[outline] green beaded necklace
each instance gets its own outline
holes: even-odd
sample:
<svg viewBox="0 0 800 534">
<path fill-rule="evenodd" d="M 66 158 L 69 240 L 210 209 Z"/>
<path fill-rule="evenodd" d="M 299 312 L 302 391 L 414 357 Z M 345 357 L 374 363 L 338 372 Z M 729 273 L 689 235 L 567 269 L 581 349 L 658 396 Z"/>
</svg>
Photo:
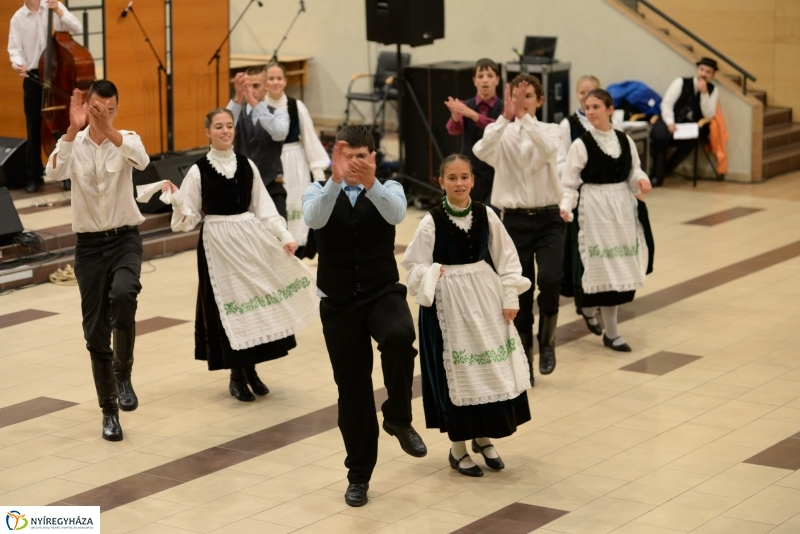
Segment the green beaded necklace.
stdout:
<svg viewBox="0 0 800 534">
<path fill-rule="evenodd" d="M 471 214 L 472 206 L 471 200 L 467 207 L 462 210 L 455 208 L 450 204 L 445 196 L 443 200 L 443 207 L 446 212 L 450 215 L 454 217 L 466 217 L 470 212 Z"/>
</svg>

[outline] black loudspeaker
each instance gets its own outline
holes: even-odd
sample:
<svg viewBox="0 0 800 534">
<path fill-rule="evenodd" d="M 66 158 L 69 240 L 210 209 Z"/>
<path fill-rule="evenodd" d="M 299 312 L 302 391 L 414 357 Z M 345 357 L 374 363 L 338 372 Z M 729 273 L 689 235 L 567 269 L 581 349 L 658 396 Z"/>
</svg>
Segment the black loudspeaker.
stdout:
<svg viewBox="0 0 800 534">
<path fill-rule="evenodd" d="M 367 34 L 367 40 L 387 44 L 396 44 L 416 46 L 431 44 L 435 39 L 444 38 L 444 0 L 366 0 Z"/>
<path fill-rule="evenodd" d="M 23 227 L 16 209 L 11 198 L 8 188 L 4 187 L 0 187 L 0 245 L 5 245 L 10 244 L 17 235 L 23 232 Z"/>
<path fill-rule="evenodd" d="M 148 184 L 163 180 L 169 180 L 174 184 L 179 187 L 192 165 L 201 158 L 203 154 L 193 154 L 170 157 L 163 160 L 153 160 L 144 171 L 133 170 L 134 196 L 136 190 L 136 186 Z M 157 213 L 168 212 L 172 210 L 171 205 L 160 202 L 160 193 L 156 193 L 147 203 L 138 203 L 139 208 L 142 213 Z"/>
<path fill-rule="evenodd" d="M 25 164 L 26 160 L 27 140 L 14 138 L 0 137 L 0 187 L 7 187 L 11 189 L 18 188 L 25 186 L 27 179 Z"/>
<path fill-rule="evenodd" d="M 466 100 L 476 96 L 476 89 L 472 80 L 474 73 L 474 62 L 455 61 L 446 61 L 425 65 L 411 66 L 404 69 L 404 75 L 417 98 L 444 157 L 461 151 L 461 136 L 452 136 L 447 132 L 446 125 L 451 115 L 444 103 L 448 97 Z M 405 147 L 405 173 L 414 178 L 438 186 L 438 172 L 441 161 L 430 138 L 425 125 L 410 95 L 406 92 L 402 103 L 403 127 L 402 134 Z M 498 96 L 502 98 L 501 85 L 498 85 Z"/>
</svg>

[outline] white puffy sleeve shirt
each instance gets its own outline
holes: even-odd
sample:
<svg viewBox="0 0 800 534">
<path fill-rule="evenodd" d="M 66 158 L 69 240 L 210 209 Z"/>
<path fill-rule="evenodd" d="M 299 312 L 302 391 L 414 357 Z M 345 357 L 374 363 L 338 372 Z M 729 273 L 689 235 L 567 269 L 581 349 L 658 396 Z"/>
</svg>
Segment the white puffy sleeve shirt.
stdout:
<svg viewBox="0 0 800 534">
<path fill-rule="evenodd" d="M 504 226 L 493 210 L 486 208 L 489 228 L 489 252 L 497 272 L 501 279 L 504 291 L 504 309 L 519 309 L 518 295 L 531 287 L 530 280 L 522 276 L 521 265 L 514 245 Z M 423 279 L 429 269 L 439 267 L 433 261 L 433 253 L 436 231 L 435 223 L 431 214 L 425 214 L 400 263 L 407 271 L 407 285 L 410 295 L 415 296 L 419 290 Z M 471 213 L 464 218 L 448 217 L 459 227 L 467 231 L 471 226 L 473 217 Z"/>
</svg>

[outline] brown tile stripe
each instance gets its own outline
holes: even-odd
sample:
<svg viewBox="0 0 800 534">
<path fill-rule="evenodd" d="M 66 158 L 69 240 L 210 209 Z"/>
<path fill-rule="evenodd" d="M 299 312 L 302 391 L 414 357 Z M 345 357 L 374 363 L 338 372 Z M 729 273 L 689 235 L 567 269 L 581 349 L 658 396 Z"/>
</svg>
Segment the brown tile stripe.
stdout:
<svg viewBox="0 0 800 534">
<path fill-rule="evenodd" d="M 520 503 L 513 503 L 453 532 L 452 534 L 526 534 L 547 524 L 567 514 L 567 511 Z"/>
<path fill-rule="evenodd" d="M 401 254 L 405 252 L 407 248 L 407 245 L 397 244 L 396 243 L 394 250 L 394 254 L 397 255 Z"/>
<path fill-rule="evenodd" d="M 10 314 L 0 315 L 0 329 L 17 325 L 51 316 L 58 313 L 33 309 L 29 309 L 11 313 Z"/>
<path fill-rule="evenodd" d="M 53 413 L 78 404 L 78 403 L 45 397 L 41 397 L 0 408 L 0 428 L 8 426 Z"/>
<path fill-rule="evenodd" d="M 190 321 L 157 316 L 136 322 L 136 335 L 138 336 L 143 335 L 188 322 Z"/>
<path fill-rule="evenodd" d="M 70 206 L 72 201 L 69 198 L 64 200 L 59 200 L 51 202 L 52 205 L 30 206 L 17 209 L 18 214 L 28 214 Z"/>
<path fill-rule="evenodd" d="M 622 370 L 637 372 L 656 375 L 663 375 L 701 358 L 700 356 L 662 351 L 642 359 L 620 368 Z"/>
<path fill-rule="evenodd" d="M 692 220 L 686 222 L 683 224 L 689 224 L 705 226 L 713 226 L 733 220 L 756 212 L 763 211 L 763 208 L 734 207 L 730 209 Z"/>
<path fill-rule="evenodd" d="M 748 463 L 770 467 L 794 470 L 800 469 L 800 433 L 797 434 L 778 443 L 744 461 L 744 463 Z"/>
</svg>

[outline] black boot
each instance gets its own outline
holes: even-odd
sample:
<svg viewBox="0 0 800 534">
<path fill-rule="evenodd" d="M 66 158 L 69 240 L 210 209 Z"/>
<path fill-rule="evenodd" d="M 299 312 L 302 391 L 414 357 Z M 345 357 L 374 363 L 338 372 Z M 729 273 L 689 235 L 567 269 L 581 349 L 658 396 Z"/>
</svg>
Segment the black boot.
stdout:
<svg viewBox="0 0 800 534">
<path fill-rule="evenodd" d="M 91 362 L 93 375 L 99 404 L 103 412 L 103 426 L 102 435 L 103 439 L 110 441 L 119 441 L 123 439 L 123 435 L 118 416 L 117 391 L 117 387 L 113 369 L 113 365 L 111 361 L 105 361 L 97 360 L 93 358 Z"/>
<path fill-rule="evenodd" d="M 240 401 L 247 402 L 252 402 L 256 400 L 255 397 L 248 387 L 247 381 L 244 370 L 240 367 L 231 368 L 231 372 L 229 388 L 230 394 Z"/>
<path fill-rule="evenodd" d="M 546 375 L 552 373 L 556 365 L 555 341 L 558 313 L 551 315 L 546 315 L 542 313 L 539 318 L 539 332 L 537 337 L 539 342 L 539 351 L 540 355 L 539 362 L 539 370 L 542 375 Z"/>
<path fill-rule="evenodd" d="M 527 359 L 528 363 L 531 381 L 531 386 L 534 387 L 534 381 L 533 362 L 534 358 L 533 351 L 533 342 L 531 334 L 526 334 L 520 333 L 519 335 L 522 343 L 522 347 Z"/>
<path fill-rule="evenodd" d="M 113 367 L 117 385 L 119 408 L 124 411 L 134 411 L 138 406 L 138 399 L 132 387 L 131 376 L 133 361 L 133 354 L 135 339 L 135 326 L 126 330 L 115 328 L 113 330 L 113 348 L 114 352 L 113 363 Z"/>
<path fill-rule="evenodd" d="M 252 366 L 243 367 L 246 380 L 253 392 L 254 393 L 261 396 L 265 395 L 269 393 L 269 389 L 261 380 L 256 372 L 254 363 Z"/>
</svg>

